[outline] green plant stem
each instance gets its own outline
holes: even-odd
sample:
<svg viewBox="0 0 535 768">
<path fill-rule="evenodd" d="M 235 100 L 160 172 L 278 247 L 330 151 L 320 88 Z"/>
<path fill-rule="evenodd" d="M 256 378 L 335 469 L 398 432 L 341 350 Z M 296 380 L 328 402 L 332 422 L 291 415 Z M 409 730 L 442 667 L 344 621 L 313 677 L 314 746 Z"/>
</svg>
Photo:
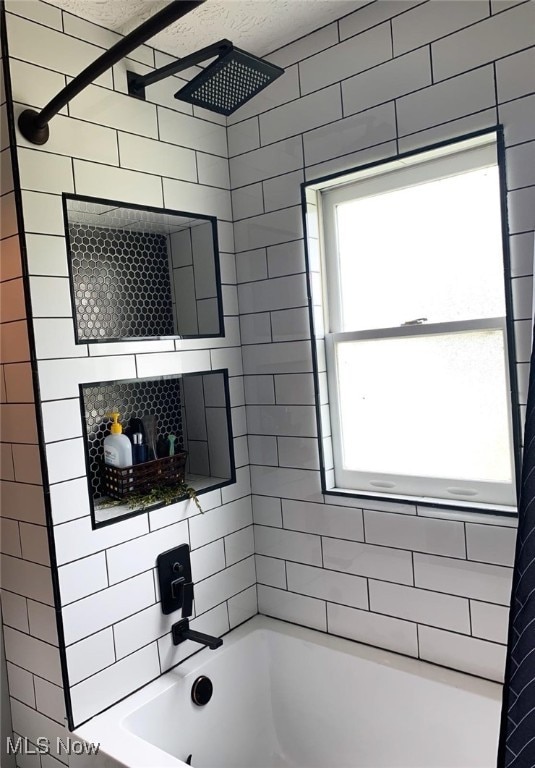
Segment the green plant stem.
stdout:
<svg viewBox="0 0 535 768">
<path fill-rule="evenodd" d="M 102 508 L 108 508 L 121 505 L 126 502 L 130 509 L 134 509 L 139 511 L 143 511 L 149 507 L 161 503 L 165 506 L 167 506 L 178 501 L 185 496 L 193 500 L 200 512 L 203 513 L 203 510 L 198 499 L 197 493 L 195 489 L 185 483 L 180 484 L 172 487 L 156 487 L 145 493 L 131 493 L 123 500 L 115 500 L 105 502 L 99 505 Z"/>
</svg>

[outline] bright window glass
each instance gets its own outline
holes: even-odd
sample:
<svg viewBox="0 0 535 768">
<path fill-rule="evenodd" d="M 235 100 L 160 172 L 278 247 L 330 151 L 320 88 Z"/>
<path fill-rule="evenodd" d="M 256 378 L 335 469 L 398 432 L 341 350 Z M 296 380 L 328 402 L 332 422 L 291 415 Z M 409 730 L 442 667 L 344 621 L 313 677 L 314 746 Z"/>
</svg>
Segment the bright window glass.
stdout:
<svg viewBox="0 0 535 768">
<path fill-rule="evenodd" d="M 354 199 L 336 206 L 336 217 L 341 288 L 342 330 L 352 330 L 395 326 L 415 318 L 426 317 L 430 323 L 505 315 L 498 167 L 494 166 L 381 194 Z"/>
<path fill-rule="evenodd" d="M 344 469 L 395 474 L 510 483 L 512 479 L 508 437 L 507 385 L 504 368 L 504 342 L 502 329 L 372 340 L 342 342 L 336 345 L 340 407 L 344 415 L 341 427 Z"/>
</svg>

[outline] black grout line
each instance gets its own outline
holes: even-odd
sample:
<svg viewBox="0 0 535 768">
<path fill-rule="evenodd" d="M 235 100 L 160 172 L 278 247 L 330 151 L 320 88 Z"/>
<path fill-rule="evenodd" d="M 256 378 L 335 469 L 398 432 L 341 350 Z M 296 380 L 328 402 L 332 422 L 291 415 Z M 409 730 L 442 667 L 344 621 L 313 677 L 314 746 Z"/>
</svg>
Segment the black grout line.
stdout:
<svg viewBox="0 0 535 768">
<path fill-rule="evenodd" d="M 0 281 L 2 285 L 8 285 L 11 283 L 17 283 L 15 282 L 23 283 L 23 275 L 16 275 L 13 277 L 1 280 Z M 0 325 L 4 325 L 8 323 L 17 322 L 17 320 L 11 320 L 9 321 L 3 321 Z M 20 318 L 19 321 L 25 321 L 27 318 Z M 9 237 L 4 239 L 10 239 Z M 1 202 L 1 196 L 0 199 Z M 7 193 L 10 194 L 12 193 Z"/>
<path fill-rule="evenodd" d="M 258 552 L 257 555 L 281 562 L 292 563 L 309 568 L 313 568 L 319 570 L 324 570 L 330 573 L 335 573 L 354 577 L 355 579 L 379 582 L 385 584 L 401 587 L 411 590 L 416 590 L 434 594 L 457 598 L 460 600 L 474 600 L 483 604 L 507 608 L 507 603 L 497 603 L 477 597 L 469 597 L 448 592 L 411 585 L 404 582 L 389 580 L 376 576 L 372 576 L 344 571 L 340 571 L 330 568 L 326 568 L 308 563 L 304 563 L 286 558 L 276 557 Z"/>
<path fill-rule="evenodd" d="M 61 33 L 84 44 L 98 49 L 103 52 L 106 50 L 101 44 L 92 42 L 76 36 L 71 33 L 65 31 L 65 23 L 64 19 L 65 15 L 71 16 L 84 22 L 89 25 L 98 27 L 99 29 L 116 34 L 118 40 L 125 36 L 96 23 L 83 18 L 66 10 L 60 9 L 61 17 L 61 29 L 47 24 L 41 21 L 36 21 L 10 8 L 8 14 L 22 19 L 27 22 L 36 26 L 40 26 L 57 33 Z M 133 58 L 131 54 L 136 52 L 135 50 L 129 54 L 129 57 L 138 64 L 146 66 L 146 63 L 138 59 Z M 57 9 L 59 7 L 47 3 L 45 4 Z M 150 46 L 142 45 L 150 50 L 155 51 Z"/>
<path fill-rule="evenodd" d="M 277 530 L 287 530 L 309 536 L 320 536 L 338 541 L 344 541 L 358 545 L 365 544 L 369 546 L 380 548 L 384 548 L 397 551 L 410 552 L 437 558 L 443 558 L 453 560 L 463 564 L 486 565 L 511 571 L 514 565 L 507 565 L 499 564 L 483 560 L 471 560 L 465 557 L 461 557 L 454 555 L 437 553 L 424 550 L 412 549 L 403 548 L 392 544 L 384 544 L 372 542 L 364 540 L 349 539 L 329 534 L 312 533 L 310 530 L 306 531 L 289 527 L 287 525 L 281 526 L 268 525 L 264 523 L 253 523 L 256 525 Z M 346 507 L 345 509 L 352 509 L 355 513 L 359 510 Z M 394 513 L 388 513 L 380 512 L 380 514 L 396 514 Z M 425 518 L 436 520 L 441 518 Z M 513 528 L 507 528 L 507 530 L 516 530 Z M 477 525 L 485 525 L 478 522 Z M 458 521 L 446 521 L 449 522 L 460 522 Z M 492 526 L 495 527 L 504 527 L 502 526 Z M 409 517 L 415 517 L 409 514 Z"/>
<path fill-rule="evenodd" d="M 490 15 L 494 16 L 499 15 L 512 9 L 521 5 L 527 4 L 531 0 L 521 0 L 523 1 L 516 4 L 517 5 L 513 5 L 510 7 L 506 7 L 501 10 L 497 10 L 492 14 Z"/>
<path fill-rule="evenodd" d="M 512 143 L 506 143 L 506 148 L 505 146 L 506 155 L 509 150 L 528 144 L 533 144 L 535 147 L 535 138 L 529 138 L 531 139 L 527 139 L 520 141 Z"/>
<path fill-rule="evenodd" d="M 117 663 L 119 660 L 117 656 L 117 652 L 115 634 L 115 626 L 113 623 L 111 626 L 112 643 L 113 645 L 114 660 L 113 664 Z M 154 579 L 153 581 L 153 589 L 154 587 Z M 134 616 L 139 614 L 135 613 L 137 614 L 133 614 Z"/>
<path fill-rule="evenodd" d="M 508 193 L 517 192 L 527 189 L 533 189 L 534 185 L 532 184 L 528 184 L 528 185 L 520 187 L 513 187 L 515 188 L 508 187 L 507 190 Z M 535 142 L 525 142 L 528 143 L 533 143 L 535 147 Z M 510 278 L 513 279 L 518 279 L 516 278 Z"/>
<path fill-rule="evenodd" d="M 108 559 L 108 549 L 102 550 L 104 557 L 104 561 L 106 573 L 106 578 L 107 584 L 104 590 L 112 586 L 110 582 L 109 572 Z M 90 595 L 85 595 L 77 600 L 82 599 Z M 77 561 L 71 561 L 71 563 L 67 563 L 64 565 L 68 565 L 74 562 L 79 562 Z M 81 560 L 88 559 L 86 558 L 81 558 Z M 94 591 L 91 595 L 92 594 L 96 594 Z M 76 600 L 71 602 L 77 602 Z M 100 589 L 96 592 L 101 591 Z M 67 603 L 70 604 L 72 603 Z"/>
<path fill-rule="evenodd" d="M 223 548 L 224 559 L 225 565 L 225 570 L 228 566 L 227 558 L 226 545 L 226 536 L 223 536 L 221 540 L 222 540 Z"/>
<path fill-rule="evenodd" d="M 172 349 L 164 351 L 145 351 L 141 352 L 133 350 L 122 353 L 118 353 L 113 351 L 106 355 L 80 355 L 73 357 L 47 357 L 37 358 L 37 363 L 43 363 L 55 361 L 96 360 L 112 357 L 116 359 L 127 359 L 131 357 L 139 358 L 143 358 L 155 355 L 169 355 L 182 352 L 184 353 L 217 350 L 227 350 L 240 348 L 240 345 L 232 345 L 209 348 L 202 347 L 182 350 Z M 130 339 L 126 340 L 105 342 L 84 342 L 81 346 L 91 347 L 94 343 L 99 345 L 95 348 L 103 349 L 105 344 L 112 344 L 133 343 L 143 341 L 147 341 L 149 339 Z M 69 400 L 76 399 L 77 395 L 55 398 L 47 398 L 42 401 Z M 72 320 L 72 318 L 35 318 L 38 320 Z M 230 374 L 229 378 L 235 378 L 243 374 L 238 374 L 234 375 Z M 227 316 L 225 317 L 237 317 L 239 316 Z M 21 321 L 10 321 L 13 323 Z M 90 384 L 94 382 L 83 382 Z M 161 374 L 153 374 L 158 376 Z"/>
<path fill-rule="evenodd" d="M 28 634 L 31 634 L 30 629 L 29 606 L 28 608 L 28 598 L 24 597 L 26 612 L 27 621 L 28 625 Z M 49 607 L 51 606 L 46 606 Z M 39 639 L 41 638 L 36 638 Z"/>
<path fill-rule="evenodd" d="M 4 621 L 3 620 L 3 625 L 13 631 L 44 645 L 57 651 L 59 651 L 59 644 L 52 643 L 37 636 L 33 634 L 29 631 L 27 632 L 17 627 L 14 627 Z M 47 605 L 46 607 L 54 611 L 54 607 Z M 42 602 L 38 604 L 43 605 Z"/>
<path fill-rule="evenodd" d="M 275 213 L 289 210 L 300 207 L 300 203 L 294 203 L 294 204 L 284 206 L 280 208 L 274 208 L 266 211 L 265 208 L 263 211 L 255 213 L 249 216 L 245 216 L 235 219 L 235 224 Z M 247 190 L 248 187 L 253 187 L 259 185 L 261 186 L 263 204 L 264 206 L 264 182 L 272 180 L 278 180 L 282 176 L 275 176 L 252 183 L 236 189 L 242 191 Z M 270 246 L 261 246 L 256 248 L 251 249 L 250 251 L 261 250 L 261 248 L 266 248 Z M 298 173 L 300 169 L 296 170 L 284 175 L 290 175 L 294 173 Z M 249 253 L 249 250 L 244 253 Z M 245 252 L 241 251 L 240 254 Z"/>
<path fill-rule="evenodd" d="M 156 140 L 161 141 L 160 119 L 159 112 L 157 108 L 156 109 Z M 195 162 L 196 164 L 196 158 L 195 149 L 194 151 L 194 156 Z M 198 172 L 197 174 L 196 173 L 198 179 Z"/>
<path fill-rule="evenodd" d="M 163 181 L 177 182 L 219 190 L 229 194 L 229 190 L 222 187 L 219 187 L 205 183 L 198 185 L 195 181 L 168 176 L 164 176 L 137 168 L 104 162 L 103 160 L 93 160 L 82 157 L 71 156 L 71 160 L 74 168 L 74 163 L 85 163 L 100 168 L 104 167 L 114 170 L 127 171 L 160 180 L 163 186 Z M 21 191 L 39 195 L 44 195 L 56 197 L 60 197 L 65 193 L 36 190 L 21 186 Z M 223 222 L 233 224 L 232 220 L 222 217 L 218 217 L 218 222 Z M 56 153 L 50 153 L 55 156 L 68 158 L 69 156 Z M 50 234 L 54 235 L 57 233 L 38 233 L 41 234 Z M 73 169 L 74 179 L 76 179 L 76 175 Z M 136 134 L 137 138 L 148 138 L 146 137 L 140 137 Z M 13 193 L 11 191 L 5 194 L 8 195 Z M 158 141 L 155 139 L 149 139 L 153 141 Z M 110 129 L 116 131 L 117 129 Z M 20 148 L 25 149 L 25 147 Z"/>
<path fill-rule="evenodd" d="M 445 627 L 418 621 L 397 615 L 381 612 L 374 610 L 368 610 L 343 603 L 330 600 L 325 601 L 324 599 L 287 590 L 282 590 L 278 587 L 274 587 L 270 585 L 261 585 L 279 592 L 292 594 L 301 597 L 309 598 L 319 602 L 327 602 L 334 605 L 339 605 L 357 611 L 365 611 L 370 614 L 388 617 L 402 622 L 418 626 L 427 627 L 443 632 L 449 633 L 460 637 L 471 638 L 471 634 L 466 633 L 451 629 Z M 504 648 L 506 644 L 478 637 L 483 642 L 499 647 Z M 279 619 L 275 616 L 272 617 L 278 620 L 287 621 L 283 619 Z M 309 627 L 317 631 L 321 631 L 316 628 Z M 371 646 L 376 648 L 379 646 L 373 645 Z M 297 626 L 307 626 L 298 624 Z M 295 622 L 286 622 L 290 624 Z M 261 614 L 264 615 L 272 615 L 270 614 Z M 473 673 L 468 673 L 474 676 Z"/>
<path fill-rule="evenodd" d="M 229 598 L 224 601 L 225 603 L 227 614 L 227 618 L 229 629 L 229 631 L 232 627 L 231 628 L 230 613 L 229 602 L 231 598 Z M 256 577 L 256 570 L 255 572 L 255 579 Z M 244 591 L 246 590 L 242 590 L 242 592 Z M 238 593 L 236 594 L 240 594 L 242 593 Z"/>
<path fill-rule="evenodd" d="M 469 599 L 468 602 L 468 615 L 469 619 L 470 635 L 473 636 L 472 616 L 471 607 L 471 599 Z"/>
<path fill-rule="evenodd" d="M 160 648 L 159 639 L 158 639 L 154 642 L 156 642 L 156 646 L 158 658 L 158 663 L 160 671 L 160 674 L 163 674 L 162 663 L 161 655 L 160 652 Z"/>
<path fill-rule="evenodd" d="M 34 679 L 32 674 L 32 686 L 34 698 L 33 704 L 28 703 L 28 702 L 18 698 L 18 697 L 11 693 L 10 694 L 10 698 L 19 703 L 24 705 L 34 712 L 38 712 L 36 704 L 36 696 Z M 31 745 L 32 743 L 29 737 L 26 737 Z M 48 719 L 52 720 L 49 715 L 45 715 Z M 12 731 L 14 736 L 18 732 Z M 35 753 L 40 754 L 36 748 Z M 56 720 L 52 722 L 57 722 Z"/>
<path fill-rule="evenodd" d="M 259 148 L 262 146 L 261 141 L 260 118 L 260 114 L 259 114 L 255 116 L 257 130 L 258 138 Z M 230 162 L 231 159 L 229 154 L 229 172 L 231 171 Z"/>
<path fill-rule="evenodd" d="M 400 153 L 400 136 L 398 120 L 398 106 L 397 99 L 393 99 L 394 126 L 395 124 L 395 137 L 396 151 L 399 156 Z"/>
<path fill-rule="evenodd" d="M 31 671 L 20 665 L 19 663 L 6 659 L 7 663 L 29 674 L 34 678 L 36 678 L 56 687 L 61 688 L 58 684 L 51 681 L 34 671 Z"/>
<path fill-rule="evenodd" d="M 307 304 L 300 304 L 302 305 L 276 307 L 276 309 L 247 312 L 242 312 L 239 317 L 248 316 L 253 316 L 259 314 L 264 314 L 292 310 L 307 310 Z M 309 338 L 292 341 L 283 341 L 255 342 L 241 345 L 241 347 L 262 346 L 266 343 L 272 344 L 285 343 L 292 343 L 304 341 L 306 342 L 311 340 L 311 336 Z M 307 371 L 298 371 L 295 373 L 307 373 Z M 243 374 L 246 375 L 263 375 L 261 374 Z M 285 371 L 281 371 L 280 374 L 289 373 Z M 268 282 L 266 281 L 255 281 L 258 282 Z"/>
</svg>

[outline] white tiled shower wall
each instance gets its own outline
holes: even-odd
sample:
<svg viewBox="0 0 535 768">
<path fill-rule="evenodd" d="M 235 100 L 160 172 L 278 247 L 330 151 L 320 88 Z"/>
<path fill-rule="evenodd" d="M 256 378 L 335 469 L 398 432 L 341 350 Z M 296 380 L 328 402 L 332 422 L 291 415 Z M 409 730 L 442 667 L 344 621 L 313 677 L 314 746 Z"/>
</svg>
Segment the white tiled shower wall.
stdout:
<svg viewBox="0 0 535 768">
<path fill-rule="evenodd" d="M 1 278 L 0 287 L 2 364 L 0 368 L 2 436 L 1 475 L 2 487 L 0 533 L 3 628 L 7 661 L 7 683 L 11 699 L 11 712 L 14 735 L 36 737 L 43 726 L 47 732 L 59 727 L 53 721 L 63 722 L 65 711 L 52 586 L 53 574 L 50 562 L 44 503 L 44 492 L 41 474 L 27 316 L 21 266 L 10 143 L 7 128 L 6 99 L 2 72 L 1 119 L 1 191 L 0 206 L 1 244 Z M 2 758 L 7 747 L 2 743 Z"/>
<path fill-rule="evenodd" d="M 259 611 L 500 681 L 503 673 L 515 530 L 504 518 L 452 514 L 437 508 L 328 496 L 321 493 L 299 183 L 502 123 L 505 130 L 513 299 L 520 403 L 525 405 L 530 350 L 535 190 L 535 2 L 412 2 L 379 0 L 268 57 L 287 69 L 283 78 L 229 119 L 228 133 L 254 518 Z M 317 253 L 311 253 L 312 267 L 317 269 Z"/>
<path fill-rule="evenodd" d="M 18 159 L 44 441 L 45 470 L 50 484 L 50 506 L 59 595 L 57 607 L 64 636 L 68 690 L 74 724 L 79 724 L 160 674 L 199 647 L 191 643 L 175 648 L 169 631 L 176 616 L 164 617 L 161 611 L 154 569 L 157 554 L 187 541 L 192 549 L 192 573 L 196 586 L 194 627 L 218 636 L 257 612 L 255 562 L 226 134 L 224 120 L 173 100 L 179 81 L 155 87 L 146 103 L 126 97 L 126 67 L 143 73 L 168 62 L 169 58 L 143 45 L 73 101 L 52 121 L 50 142 L 39 149 L 19 137 Z M 75 346 L 61 200 L 64 191 L 217 216 L 226 337 L 201 341 L 159 341 Z M 125 378 L 144 377 L 223 368 L 229 369 L 237 483 L 202 495 L 203 516 L 191 502 L 183 502 L 95 530 L 91 529 L 78 395 L 78 383 Z M 8 403 L 3 421 L 3 441 L 17 443 L 13 449 L 16 484 L 8 481 L 2 507 L 5 524 L 2 541 L 11 548 L 3 564 L 3 596 L 7 659 L 13 676 L 11 691 L 15 732 L 32 739 L 64 732 L 64 713 L 62 685 L 51 587 L 40 571 L 48 571 L 48 551 L 33 404 L 15 405 L 26 391 L 33 402 L 33 390 L 26 378 L 30 369 L 28 345 L 11 338 L 18 326 L 11 322 L 4 348 L 8 363 L 23 361 L 26 367 L 5 366 Z M 118 37 L 43 2 L 6 2 L 9 67 L 16 116 L 26 106 L 39 108 Z M 7 282 L 7 260 L 11 258 L 18 280 L 4 283 L 6 320 L 18 321 L 23 309 L 20 254 L 12 231 L 3 228 L 2 275 Z M 6 217 L 12 209 L 3 204 Z"/>
<path fill-rule="evenodd" d="M 466 521 L 448 519 L 442 511 L 401 505 L 323 497 L 320 490 L 300 202 L 300 182 L 503 121 L 508 153 L 510 223 L 521 400 L 525 403 L 531 310 L 534 168 L 533 3 L 481 0 L 414 2 L 379 0 L 270 56 L 287 74 L 230 119 L 228 130 L 219 118 L 176 102 L 169 81 L 151 87 L 147 104 L 126 97 L 124 61 L 81 94 L 51 122 L 51 140 L 40 149 L 21 141 L 18 151 L 37 361 L 53 525 L 74 723 L 81 722 L 159 674 L 177 660 L 153 587 L 154 556 L 174 543 L 191 542 L 199 628 L 219 634 L 256 611 L 255 580 L 262 612 L 493 678 L 501 676 L 515 527 L 482 516 Z M 60 200 L 62 190 L 217 215 L 219 226 L 227 336 L 218 342 L 143 342 L 92 347 L 74 346 Z M 77 383 L 211 368 L 229 367 L 238 484 L 202 497 L 208 512 L 200 517 L 186 502 L 91 532 L 77 399 Z M 62 714 L 45 682 L 59 655 L 45 618 L 47 599 L 32 569 L 45 567 L 44 516 L 18 523 L 16 514 L 38 514 L 43 498 L 34 446 L 16 444 L 14 494 L 28 494 L 33 501 L 4 501 L 2 514 L 17 525 L 12 560 L 29 575 L 4 586 L 8 600 L 30 612 L 30 622 L 3 619 L 16 639 L 7 657 L 20 682 L 12 701 L 19 732 L 31 738 L 62 732 Z M 24 105 L 40 107 L 116 38 L 112 33 L 42 2 L 7 2 L 11 76 L 16 112 Z M 14 365 L 29 361 L 23 341 L 12 340 L 24 315 L 6 330 L 15 391 L 34 394 Z M 144 45 L 129 65 L 142 73 L 169 60 Z M 254 570 L 247 446 L 250 450 L 257 552 Z M 15 284 L 7 286 L 8 306 L 17 305 Z M 31 417 L 20 415 L 18 429 L 32 430 Z M 17 250 L 2 249 L 2 276 L 7 252 L 18 265 Z"/>
</svg>

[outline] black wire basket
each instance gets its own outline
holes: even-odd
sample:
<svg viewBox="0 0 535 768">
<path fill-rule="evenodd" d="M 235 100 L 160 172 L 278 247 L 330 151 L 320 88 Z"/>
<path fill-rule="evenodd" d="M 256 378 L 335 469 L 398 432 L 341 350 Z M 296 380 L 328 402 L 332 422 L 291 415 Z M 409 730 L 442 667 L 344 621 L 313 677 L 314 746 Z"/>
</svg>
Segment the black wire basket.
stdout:
<svg viewBox="0 0 535 768">
<path fill-rule="evenodd" d="M 183 482 L 185 477 L 185 466 L 188 454 L 184 451 L 179 451 L 174 455 L 122 468 L 109 465 L 102 462 L 102 474 L 105 491 L 110 498 L 123 499 L 134 493 L 138 494 L 148 493 L 155 488 L 162 487 L 173 487 Z"/>
</svg>

